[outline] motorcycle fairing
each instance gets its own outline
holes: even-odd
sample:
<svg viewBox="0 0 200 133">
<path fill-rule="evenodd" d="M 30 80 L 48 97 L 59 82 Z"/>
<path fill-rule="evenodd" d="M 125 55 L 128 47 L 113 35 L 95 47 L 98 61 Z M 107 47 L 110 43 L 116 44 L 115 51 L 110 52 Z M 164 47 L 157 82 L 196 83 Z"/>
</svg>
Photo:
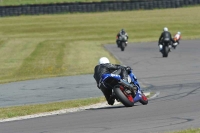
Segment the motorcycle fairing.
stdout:
<svg viewBox="0 0 200 133">
<path fill-rule="evenodd" d="M 113 78 L 119 81 L 121 78 L 121 76 L 117 74 L 111 74 L 113 73 L 109 74 L 103 74 L 101 78 L 100 83 L 104 85 L 104 87 L 111 89 L 113 89 L 111 88 L 113 87 L 108 85 L 104 82 L 110 78 Z"/>
</svg>

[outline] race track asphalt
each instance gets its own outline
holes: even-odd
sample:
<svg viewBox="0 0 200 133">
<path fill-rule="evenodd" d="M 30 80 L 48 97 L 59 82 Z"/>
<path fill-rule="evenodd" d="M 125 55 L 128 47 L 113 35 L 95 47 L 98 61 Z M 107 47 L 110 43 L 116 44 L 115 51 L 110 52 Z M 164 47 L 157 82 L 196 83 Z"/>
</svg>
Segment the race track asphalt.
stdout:
<svg viewBox="0 0 200 133">
<path fill-rule="evenodd" d="M 159 133 L 192 128 L 199 128 L 200 126 L 200 82 L 200 40 L 182 40 L 180 45 L 176 49 L 169 53 L 169 57 L 164 59 L 158 49 L 156 42 L 127 44 L 128 46 L 123 53 L 115 44 L 111 45 L 105 45 L 105 48 L 109 51 L 124 64 L 131 66 L 140 83 L 148 90 L 156 94 L 153 98 L 150 99 L 148 105 L 142 105 L 138 103 L 134 106 L 130 108 L 124 107 L 122 104 L 108 107 L 93 108 L 78 112 L 43 117 L 24 120 L 0 123 L 0 133 L 122 133 L 120 132 L 129 133 L 127 132 L 136 133 Z M 58 80 L 56 84 L 47 82 L 52 79 L 51 82 L 58 79 L 50 78 L 50 79 L 44 79 L 47 83 L 36 81 L 40 83 L 40 86 L 36 86 L 33 88 L 56 88 L 65 89 L 69 87 L 68 82 L 62 83 L 67 80 Z M 96 94 L 100 94 L 98 90 L 93 89 L 95 86 L 93 79 L 89 75 L 85 75 L 92 79 L 85 83 L 84 75 L 81 81 L 81 85 L 94 84 L 90 89 L 94 90 Z M 70 82 L 70 86 L 74 92 L 70 93 L 78 95 L 80 87 L 76 90 L 71 86 L 81 86 L 74 81 L 78 78 L 74 78 L 73 83 Z M 60 95 L 67 95 L 67 90 Z M 52 96 L 53 97 L 58 97 L 58 93 Z M 33 86 L 30 80 L 29 86 Z M 29 88 L 28 83 L 25 88 Z M 45 87 L 41 86 L 43 85 L 48 85 Z"/>
<path fill-rule="evenodd" d="M 16 82 L 9 83 L 0 85 L 0 107 L 4 107 L 21 105 L 25 105 L 42 103 L 46 103 L 59 101 L 77 99 L 96 97 L 102 96 L 97 87 L 94 79 L 92 74 L 88 75 L 72 76 L 62 77 L 61 77 L 42 79 L 33 80 Z"/>
</svg>

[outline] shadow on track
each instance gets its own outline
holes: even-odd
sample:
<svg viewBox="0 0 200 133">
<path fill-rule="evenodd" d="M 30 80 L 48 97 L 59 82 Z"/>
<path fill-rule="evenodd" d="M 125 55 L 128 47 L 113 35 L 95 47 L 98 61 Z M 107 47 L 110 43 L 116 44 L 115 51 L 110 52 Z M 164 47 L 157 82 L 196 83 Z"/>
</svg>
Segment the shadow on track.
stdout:
<svg viewBox="0 0 200 133">
<path fill-rule="evenodd" d="M 126 108 L 131 108 L 136 106 L 140 106 L 139 105 L 135 105 L 131 107 L 126 107 L 123 105 L 115 105 L 113 106 L 109 106 L 96 108 L 85 109 L 88 110 L 95 110 L 108 109 L 113 109 Z M 143 106 L 144 106 L 144 105 L 143 104 Z"/>
</svg>

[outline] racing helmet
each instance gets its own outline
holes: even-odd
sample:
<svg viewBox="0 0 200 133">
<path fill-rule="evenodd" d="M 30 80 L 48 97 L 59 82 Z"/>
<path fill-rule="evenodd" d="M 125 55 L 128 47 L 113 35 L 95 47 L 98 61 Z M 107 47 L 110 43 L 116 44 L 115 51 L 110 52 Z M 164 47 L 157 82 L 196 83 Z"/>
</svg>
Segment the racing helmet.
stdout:
<svg viewBox="0 0 200 133">
<path fill-rule="evenodd" d="M 164 26 L 163 31 L 168 31 L 168 29 L 169 28 L 165 27 Z"/>
<path fill-rule="evenodd" d="M 109 59 L 106 57 L 101 57 L 99 60 L 99 64 L 103 64 L 110 63 Z"/>
<path fill-rule="evenodd" d="M 125 30 L 123 29 L 121 29 L 121 33 L 124 34 L 125 34 Z"/>
<path fill-rule="evenodd" d="M 178 31 L 177 34 L 180 35 L 181 35 L 181 32 Z"/>
</svg>

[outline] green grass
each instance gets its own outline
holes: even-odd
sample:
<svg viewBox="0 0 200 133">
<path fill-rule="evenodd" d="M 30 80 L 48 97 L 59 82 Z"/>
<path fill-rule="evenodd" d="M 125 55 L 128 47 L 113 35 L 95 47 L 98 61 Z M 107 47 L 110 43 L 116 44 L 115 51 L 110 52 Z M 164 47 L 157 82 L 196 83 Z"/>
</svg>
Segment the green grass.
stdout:
<svg viewBox="0 0 200 133">
<path fill-rule="evenodd" d="M 89 74 L 93 73 L 93 69 L 98 60 L 101 56 L 106 56 L 110 59 L 112 63 L 117 63 L 119 62 L 103 48 L 102 44 L 115 44 L 115 37 L 117 33 L 121 28 L 125 28 L 128 33 L 130 38 L 130 42 L 157 41 L 164 26 L 168 27 L 170 31 L 174 34 L 178 31 L 181 31 L 183 39 L 189 39 L 200 38 L 200 26 L 200 14 L 196 13 L 199 11 L 200 7 L 192 7 L 190 8 L 171 9 L 159 10 L 137 11 L 116 12 L 98 13 L 85 13 L 54 15 L 28 16 L 12 17 L 0 18 L 0 64 L 1 62 L 0 71 L 0 83 L 39 78 L 74 75 L 81 74 Z"/>
<path fill-rule="evenodd" d="M 62 76 L 86 74 L 92 74 L 94 67 L 97 63 L 99 58 L 102 56 L 106 56 L 110 59 L 112 63 L 119 63 L 112 55 L 103 48 L 103 44 L 115 44 L 116 33 L 122 28 L 125 28 L 129 35 L 129 42 L 138 42 L 157 41 L 162 31 L 163 27 L 167 26 L 173 35 L 178 31 L 182 31 L 182 39 L 191 39 L 200 38 L 200 14 L 198 13 L 200 7 L 190 7 L 187 8 L 155 10 L 116 12 L 92 13 L 84 13 L 53 15 L 27 16 L 11 17 L 0 18 L 0 83 L 10 82 L 23 80 Z M 40 108 L 44 106 L 44 109 L 36 109 L 37 111 L 31 111 L 32 106 L 21 107 L 1 108 L 0 109 L 1 118 L 6 118 L 31 114 L 67 108 L 71 106 L 66 102 L 64 107 L 62 102 L 58 109 L 50 104 L 44 105 L 34 105 L 35 108 L 39 107 Z M 87 104 L 91 104 L 91 101 L 87 101 Z M 80 106 L 85 104 L 79 103 Z M 16 113 L 18 112 L 25 112 L 23 113 Z M 157 44 L 155 44 L 156 49 Z"/>
<path fill-rule="evenodd" d="M 189 129 L 180 131 L 172 132 L 168 132 L 171 133 L 200 133 L 200 128 L 196 129 Z"/>
<path fill-rule="evenodd" d="M 72 108 L 85 106 L 102 102 L 106 101 L 105 100 L 105 98 L 101 97 L 99 98 L 91 98 L 87 99 L 71 100 L 67 101 L 59 102 L 44 104 L 31 105 L 19 106 L 9 107 L 1 108 L 0 111 L 0 119 L 13 118 L 13 117 L 22 116 L 30 115 L 34 114 L 38 114 L 42 112 L 49 112 L 57 110 L 66 109 Z"/>
</svg>

